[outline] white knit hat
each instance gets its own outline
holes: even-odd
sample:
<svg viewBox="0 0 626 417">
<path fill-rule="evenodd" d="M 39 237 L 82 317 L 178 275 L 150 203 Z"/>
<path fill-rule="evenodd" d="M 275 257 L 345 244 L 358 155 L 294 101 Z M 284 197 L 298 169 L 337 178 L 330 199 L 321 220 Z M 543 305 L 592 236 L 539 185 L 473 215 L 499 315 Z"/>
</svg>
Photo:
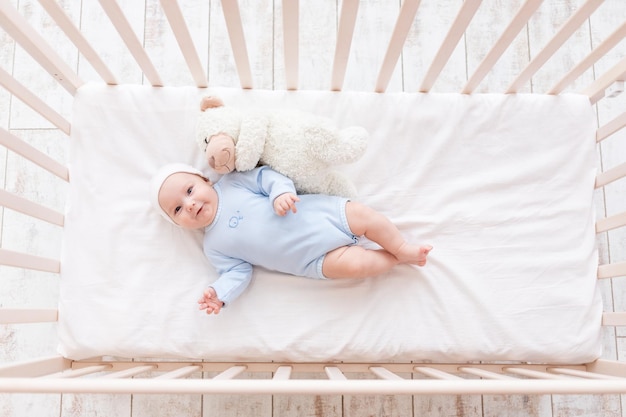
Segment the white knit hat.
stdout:
<svg viewBox="0 0 626 417">
<path fill-rule="evenodd" d="M 152 205 L 161 215 L 163 217 L 171 223 L 177 225 L 168 215 L 159 204 L 158 196 L 161 188 L 166 179 L 173 174 L 181 172 L 199 175 L 204 178 L 204 176 L 201 171 L 189 165 L 182 163 L 170 163 L 160 168 L 151 180 L 150 191 L 150 201 Z"/>
</svg>

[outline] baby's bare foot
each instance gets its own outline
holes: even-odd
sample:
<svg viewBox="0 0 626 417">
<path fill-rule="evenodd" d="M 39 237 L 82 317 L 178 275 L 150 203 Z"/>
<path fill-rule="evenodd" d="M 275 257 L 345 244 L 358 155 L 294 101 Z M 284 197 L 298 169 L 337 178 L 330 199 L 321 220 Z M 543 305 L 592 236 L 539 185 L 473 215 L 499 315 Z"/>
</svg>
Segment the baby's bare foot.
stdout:
<svg viewBox="0 0 626 417">
<path fill-rule="evenodd" d="M 433 245 L 412 245 L 405 243 L 400 247 L 399 251 L 395 255 L 398 260 L 402 263 L 407 263 L 414 264 L 420 266 L 425 266 L 429 252 L 433 249 Z"/>
</svg>

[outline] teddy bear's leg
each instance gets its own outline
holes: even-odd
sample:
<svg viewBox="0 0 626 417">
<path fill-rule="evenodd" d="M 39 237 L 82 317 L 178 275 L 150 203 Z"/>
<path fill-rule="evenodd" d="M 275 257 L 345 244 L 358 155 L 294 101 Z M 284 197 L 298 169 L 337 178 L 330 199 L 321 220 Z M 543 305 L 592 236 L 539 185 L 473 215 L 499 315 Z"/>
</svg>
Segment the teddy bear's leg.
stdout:
<svg viewBox="0 0 626 417">
<path fill-rule="evenodd" d="M 325 136 L 327 139 L 320 146 L 315 148 L 319 153 L 318 158 L 330 164 L 337 164 L 352 163 L 362 157 L 367 147 L 367 142 L 369 137 L 368 133 L 364 128 L 355 126 L 339 130 L 327 131 Z"/>
<path fill-rule="evenodd" d="M 366 150 L 369 137 L 369 133 L 365 128 L 358 126 L 345 128 L 339 131 L 340 140 L 344 145 L 344 146 L 351 149 L 350 155 L 354 158 L 346 162 L 353 162 L 362 157 Z"/>
<path fill-rule="evenodd" d="M 356 188 L 352 182 L 346 177 L 342 174 L 338 172 L 329 172 L 322 180 L 322 189 L 326 190 L 326 193 L 333 195 L 349 198 L 353 198 L 357 196 L 357 192 Z"/>
</svg>

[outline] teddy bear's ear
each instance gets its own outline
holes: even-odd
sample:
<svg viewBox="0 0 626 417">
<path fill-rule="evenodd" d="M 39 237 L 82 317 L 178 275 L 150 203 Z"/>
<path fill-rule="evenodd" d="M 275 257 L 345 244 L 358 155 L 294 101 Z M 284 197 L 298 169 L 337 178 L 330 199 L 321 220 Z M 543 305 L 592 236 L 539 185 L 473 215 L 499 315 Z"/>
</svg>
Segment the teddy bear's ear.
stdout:
<svg viewBox="0 0 626 417">
<path fill-rule="evenodd" d="M 223 101 L 218 97 L 212 96 L 206 96 L 202 98 L 200 105 L 200 111 L 204 111 L 209 108 L 213 108 L 220 107 L 224 105 Z"/>
</svg>

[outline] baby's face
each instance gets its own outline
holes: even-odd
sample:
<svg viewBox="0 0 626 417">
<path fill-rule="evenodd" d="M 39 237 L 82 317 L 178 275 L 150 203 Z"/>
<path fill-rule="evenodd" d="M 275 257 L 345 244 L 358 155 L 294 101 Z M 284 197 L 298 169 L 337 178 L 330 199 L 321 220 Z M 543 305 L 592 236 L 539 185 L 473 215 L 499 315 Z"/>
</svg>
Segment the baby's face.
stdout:
<svg viewBox="0 0 626 417">
<path fill-rule="evenodd" d="M 160 189 L 158 197 L 159 203 L 161 207 L 175 223 L 182 227 L 192 229 L 203 228 L 209 225 L 214 220 L 218 205 L 218 197 L 216 192 L 210 183 L 200 176 L 188 173 L 179 172 L 169 176 L 163 183 Z"/>
</svg>

